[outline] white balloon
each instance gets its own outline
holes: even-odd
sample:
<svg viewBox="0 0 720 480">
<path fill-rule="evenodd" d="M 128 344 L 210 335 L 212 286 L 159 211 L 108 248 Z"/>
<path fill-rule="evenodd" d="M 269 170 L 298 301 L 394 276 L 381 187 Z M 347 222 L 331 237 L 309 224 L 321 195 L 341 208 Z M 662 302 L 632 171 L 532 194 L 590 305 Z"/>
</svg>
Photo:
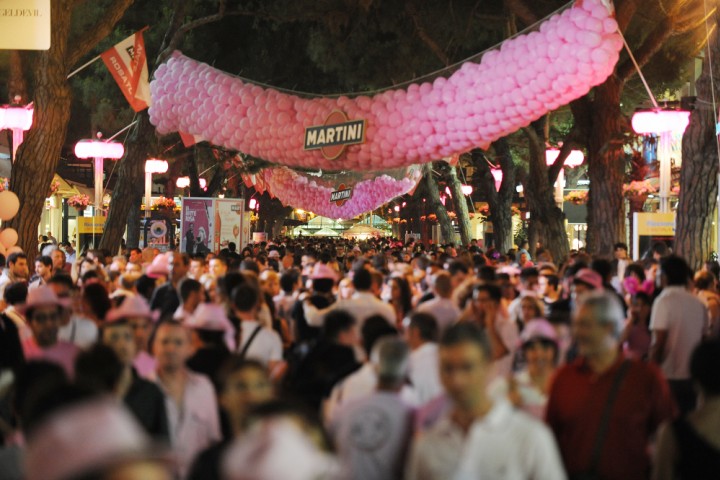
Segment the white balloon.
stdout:
<svg viewBox="0 0 720 480">
<path fill-rule="evenodd" d="M 7 228 L 0 231 L 0 242 L 5 248 L 9 249 L 17 244 L 18 238 L 18 234 L 16 230 L 12 228 Z"/>
<path fill-rule="evenodd" d="M 8 190 L 0 192 L 0 220 L 4 221 L 9 220 L 14 217 L 17 213 L 19 209 L 19 200 L 16 194 Z"/>
</svg>

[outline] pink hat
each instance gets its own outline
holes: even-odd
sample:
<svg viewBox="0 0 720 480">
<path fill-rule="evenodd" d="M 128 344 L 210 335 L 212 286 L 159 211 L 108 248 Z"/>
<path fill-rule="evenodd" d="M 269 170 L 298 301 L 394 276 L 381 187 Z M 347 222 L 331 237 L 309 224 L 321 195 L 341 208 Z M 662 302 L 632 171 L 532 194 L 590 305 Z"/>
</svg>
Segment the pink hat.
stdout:
<svg viewBox="0 0 720 480">
<path fill-rule="evenodd" d="M 317 263 L 314 267 L 311 275 L 311 279 L 331 279 L 337 281 L 338 277 L 338 273 L 333 269 L 326 264 L 322 263 Z"/>
<path fill-rule="evenodd" d="M 156 278 L 161 276 L 165 276 L 169 275 L 169 261 L 167 253 L 161 253 L 154 258 L 151 264 L 147 267 L 146 274 L 152 278 Z"/>
<path fill-rule="evenodd" d="M 126 297 L 119 307 L 111 309 L 107 314 L 105 320 L 108 324 L 123 319 L 140 317 L 149 319 L 155 321 L 158 317 L 158 313 L 152 311 L 144 298 L 139 295 L 133 295 L 135 296 Z"/>
<path fill-rule="evenodd" d="M 268 258 L 280 258 L 280 252 L 277 250 L 270 250 L 268 253 Z"/>
<path fill-rule="evenodd" d="M 89 472 L 130 461 L 154 459 L 169 462 L 169 456 L 154 449 L 149 438 L 127 410 L 114 400 L 109 398 L 100 398 L 77 404 L 56 413 L 47 420 L 29 437 L 25 454 L 25 479 L 30 480 L 59 480 L 76 477 Z"/>
<path fill-rule="evenodd" d="M 24 313 L 33 308 L 45 306 L 54 306 L 66 308 L 70 306 L 70 299 L 64 298 L 59 298 L 55 293 L 53 289 L 47 286 L 43 285 L 36 288 L 30 289 L 27 296 L 26 303 L 20 306 L 19 310 Z"/>
<path fill-rule="evenodd" d="M 555 328 L 546 320 L 542 318 L 538 318 L 530 321 L 525 325 L 520 337 L 521 343 L 524 344 L 535 339 L 546 339 L 558 343 L 558 337 Z"/>
<path fill-rule="evenodd" d="M 589 286 L 594 289 L 603 289 L 603 281 L 601 275 L 595 271 L 591 269 L 587 268 L 581 268 L 575 275 L 573 279 L 573 283 L 580 282 Z"/>
<path fill-rule="evenodd" d="M 191 317 L 185 322 L 186 326 L 190 328 L 217 331 L 226 331 L 232 327 L 224 309 L 221 305 L 210 303 L 201 303 L 196 309 Z"/>
</svg>

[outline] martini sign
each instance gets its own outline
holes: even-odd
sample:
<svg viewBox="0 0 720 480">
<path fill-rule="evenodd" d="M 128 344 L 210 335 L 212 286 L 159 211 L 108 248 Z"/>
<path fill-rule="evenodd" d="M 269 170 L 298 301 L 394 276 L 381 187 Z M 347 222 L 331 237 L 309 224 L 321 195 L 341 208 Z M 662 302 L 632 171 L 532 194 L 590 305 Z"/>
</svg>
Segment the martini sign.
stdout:
<svg viewBox="0 0 720 480">
<path fill-rule="evenodd" d="M 339 207 L 343 206 L 347 200 L 349 200 L 352 196 L 352 188 L 343 184 L 341 184 L 336 191 L 331 192 L 330 203 L 335 203 Z"/>
<path fill-rule="evenodd" d="M 305 131 L 304 146 L 304 150 L 314 150 L 319 149 L 325 158 L 329 160 L 333 160 L 341 156 L 344 152 L 346 147 L 350 145 L 361 144 L 365 142 L 365 134 L 366 120 L 349 120 L 346 114 L 342 111 L 336 110 L 331 113 L 327 118 L 324 125 L 306 127 Z"/>
</svg>

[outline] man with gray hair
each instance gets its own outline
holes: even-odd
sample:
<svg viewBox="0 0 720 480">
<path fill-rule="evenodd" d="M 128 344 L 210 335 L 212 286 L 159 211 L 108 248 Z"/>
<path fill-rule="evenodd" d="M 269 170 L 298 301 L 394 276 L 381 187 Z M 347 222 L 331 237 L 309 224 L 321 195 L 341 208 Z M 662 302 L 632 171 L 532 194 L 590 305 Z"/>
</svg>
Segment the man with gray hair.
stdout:
<svg viewBox="0 0 720 480">
<path fill-rule="evenodd" d="M 336 442 L 348 479 L 392 479 L 401 478 L 406 455 L 412 434 L 413 422 L 413 409 L 402 401 L 400 393 L 408 374 L 410 349 L 404 341 L 395 336 L 387 336 L 379 339 L 372 352 L 379 358 L 376 367 L 378 378 L 377 390 L 369 396 L 350 402 L 342 408 L 331 425 L 330 430 Z"/>
<path fill-rule="evenodd" d="M 654 365 L 623 357 L 619 350 L 619 331 L 624 318 L 622 307 L 613 293 L 601 291 L 584 294 L 572 319 L 572 332 L 578 347 L 579 358 L 558 370 L 550 392 L 546 419 L 555 434 L 569 478 L 638 479 L 649 478 L 650 464 L 648 453 L 649 442 L 659 425 L 673 416 L 674 408 L 667 383 L 659 369 Z"/>
</svg>

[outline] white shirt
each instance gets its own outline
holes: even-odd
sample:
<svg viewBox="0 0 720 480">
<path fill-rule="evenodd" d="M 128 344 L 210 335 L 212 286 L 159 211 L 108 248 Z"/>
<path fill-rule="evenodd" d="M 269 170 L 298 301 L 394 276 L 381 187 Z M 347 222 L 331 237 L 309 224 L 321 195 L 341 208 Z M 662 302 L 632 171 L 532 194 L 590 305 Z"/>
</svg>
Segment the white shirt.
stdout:
<svg viewBox="0 0 720 480">
<path fill-rule="evenodd" d="M 498 376 L 507 377 L 512 373 L 512 367 L 515 353 L 519 346 L 520 342 L 519 332 L 517 323 L 507 316 L 501 311 L 499 311 L 496 318 L 495 325 L 495 329 L 509 353 L 497 360 L 493 362 L 493 366 L 492 379 Z"/>
<path fill-rule="evenodd" d="M 664 351 L 664 357 L 660 366 L 667 379 L 672 380 L 682 380 L 690 378 L 689 367 L 690 356 L 695 347 L 700 343 L 708 317 L 707 309 L 701 301 L 682 286 L 671 286 L 664 288 L 653 304 L 650 323 L 650 330 L 668 331 L 667 340 Z"/>
<path fill-rule="evenodd" d="M 59 328 L 58 333 L 58 338 L 74 344 L 83 349 L 90 347 L 97 342 L 99 332 L 97 326 L 92 320 L 74 315 L 73 315 L 68 324 Z"/>
<path fill-rule="evenodd" d="M 382 301 L 369 292 L 357 292 L 349 299 L 342 299 L 328 307 L 322 310 L 318 310 L 315 306 L 307 302 L 303 303 L 304 312 L 307 323 L 311 326 L 318 327 L 322 327 L 324 323 L 324 318 L 327 313 L 334 310 L 344 310 L 351 314 L 355 319 L 360 330 L 364 322 L 368 318 L 375 315 L 380 315 L 386 319 L 390 325 L 395 325 L 396 319 L 395 312 L 391 305 Z"/>
<path fill-rule="evenodd" d="M 420 304 L 417 308 L 417 312 L 427 313 L 433 315 L 438 324 L 439 331 L 442 332 L 450 326 L 457 322 L 461 315 L 461 311 L 452 299 L 446 298 L 437 297 Z"/>
<path fill-rule="evenodd" d="M 409 378 L 416 393 L 420 406 L 442 394 L 444 391 L 440 381 L 439 374 L 438 345 L 433 342 L 429 342 L 422 345 L 410 353 L 409 358 Z"/>
<path fill-rule="evenodd" d="M 245 358 L 252 359 L 259 361 L 266 365 L 272 361 L 281 361 L 283 353 L 282 342 L 279 335 L 273 330 L 261 326 L 260 329 L 250 345 L 245 355 Z M 253 333 L 260 324 L 256 321 L 243 320 L 241 323 L 241 343 L 237 351 L 242 352 Z"/>
<path fill-rule="evenodd" d="M 523 412 L 513 409 L 508 401 L 499 401 L 494 404 L 492 408 L 484 418 L 475 421 L 469 432 L 459 463 L 457 471 L 453 478 L 457 480 L 473 480 L 481 478 L 512 480 L 562 480 L 566 478 L 559 451 L 552 433 L 546 425 Z"/>
</svg>

